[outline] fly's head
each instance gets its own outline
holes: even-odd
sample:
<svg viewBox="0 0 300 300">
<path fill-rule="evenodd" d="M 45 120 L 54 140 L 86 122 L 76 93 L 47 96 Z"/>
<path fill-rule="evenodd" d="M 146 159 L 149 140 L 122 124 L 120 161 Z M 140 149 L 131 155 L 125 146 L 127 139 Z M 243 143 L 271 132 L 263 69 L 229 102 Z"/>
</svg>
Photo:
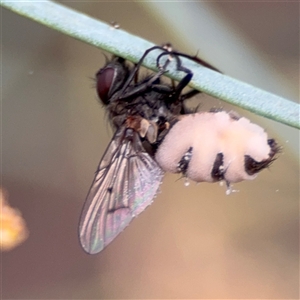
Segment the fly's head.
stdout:
<svg viewBox="0 0 300 300">
<path fill-rule="evenodd" d="M 102 68 L 96 73 L 96 88 L 98 96 L 101 101 L 104 105 L 108 105 L 113 97 L 117 92 L 121 90 L 128 76 L 129 71 L 124 59 L 120 57 L 112 57 L 114 58 L 110 61 Z"/>
</svg>

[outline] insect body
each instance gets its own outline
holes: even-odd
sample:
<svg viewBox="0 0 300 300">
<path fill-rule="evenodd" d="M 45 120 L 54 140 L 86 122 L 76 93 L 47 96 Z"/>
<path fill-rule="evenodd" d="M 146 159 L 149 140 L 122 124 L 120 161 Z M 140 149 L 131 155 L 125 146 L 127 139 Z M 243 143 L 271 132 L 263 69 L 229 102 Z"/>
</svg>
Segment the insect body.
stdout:
<svg viewBox="0 0 300 300">
<path fill-rule="evenodd" d="M 194 76 L 190 70 L 182 66 L 180 56 L 188 57 L 214 70 L 215 68 L 197 58 L 192 57 L 156 46 L 147 50 L 137 65 L 133 67 L 128 66 L 125 60 L 116 56 L 96 74 L 96 85 L 99 98 L 106 107 L 109 117 L 115 130 L 115 134 L 101 160 L 81 214 L 79 229 L 79 237 L 83 249 L 90 254 L 98 253 L 114 239 L 129 223 L 137 215 L 150 205 L 159 188 L 164 172 L 182 173 L 184 176 L 196 181 L 216 181 L 225 180 L 228 184 L 253 177 L 256 173 L 270 164 L 278 150 L 274 140 L 268 140 L 266 135 L 260 127 L 251 123 L 246 118 L 239 118 L 236 114 L 223 112 L 192 113 L 185 106 L 185 100 L 199 92 L 192 90 L 184 94 L 183 90 Z M 158 73 L 149 76 L 139 81 L 137 77 L 140 66 L 147 54 L 157 48 L 163 51 L 157 58 Z M 186 75 L 177 85 L 168 85 L 161 82 L 161 76 L 165 73 L 171 58 L 167 59 L 161 67 L 162 56 L 171 56 L 176 62 L 177 69 Z M 256 151 L 253 143 L 263 148 L 261 151 Z"/>
<path fill-rule="evenodd" d="M 156 149 L 168 131 L 172 123 L 176 122 L 176 116 L 185 112 L 183 101 L 179 101 L 182 89 L 187 85 L 192 76 L 191 71 L 183 69 L 187 75 L 175 88 L 161 83 L 160 77 L 164 73 L 169 60 L 160 68 L 159 72 L 140 81 L 136 80 L 137 73 L 144 57 L 151 51 L 157 48 L 164 50 L 160 47 L 154 47 L 147 51 L 137 66 L 130 68 L 121 57 L 115 57 L 109 62 L 96 74 L 97 92 L 100 99 L 107 109 L 109 117 L 116 131 L 100 163 L 85 203 L 81 216 L 79 228 L 79 234 L 81 245 L 85 251 L 92 254 L 100 251 L 108 244 L 127 226 L 130 221 L 151 203 L 157 192 L 163 176 L 163 172 L 153 158 Z"/>
</svg>

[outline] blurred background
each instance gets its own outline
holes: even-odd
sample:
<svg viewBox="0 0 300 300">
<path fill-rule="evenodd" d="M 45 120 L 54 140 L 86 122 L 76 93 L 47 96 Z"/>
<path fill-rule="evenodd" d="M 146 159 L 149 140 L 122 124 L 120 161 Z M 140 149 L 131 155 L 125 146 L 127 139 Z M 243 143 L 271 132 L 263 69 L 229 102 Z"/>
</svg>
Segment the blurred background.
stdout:
<svg viewBox="0 0 300 300">
<path fill-rule="evenodd" d="M 29 229 L 29 239 L 16 249 L 1 254 L 2 299 L 76 299 L 191 298 L 262 299 L 268 298 L 299 299 L 299 134 L 297 130 L 234 108 L 261 126 L 284 147 L 280 157 L 269 169 L 262 172 L 256 180 L 234 185 L 240 192 L 225 196 L 225 188 L 215 184 L 192 184 L 187 188 L 178 176 L 167 174 L 156 199 L 117 239 L 98 255 L 90 256 L 84 253 L 78 244 L 77 231 L 79 215 L 99 161 L 112 135 L 103 109 L 97 101 L 91 78 L 104 63 L 102 51 L 47 28 L 2 8 L 2 185 L 7 190 L 10 203 L 21 211 Z M 157 44 L 171 41 L 175 48 L 192 55 L 196 53 L 228 75 L 294 101 L 299 100 L 299 2 L 269 2 L 245 1 L 204 3 L 196 2 L 100 2 L 80 1 L 63 4 L 106 22 L 116 21 L 125 30 Z M 204 111 L 213 106 L 233 108 L 228 105 L 205 95 L 196 97 Z"/>
</svg>

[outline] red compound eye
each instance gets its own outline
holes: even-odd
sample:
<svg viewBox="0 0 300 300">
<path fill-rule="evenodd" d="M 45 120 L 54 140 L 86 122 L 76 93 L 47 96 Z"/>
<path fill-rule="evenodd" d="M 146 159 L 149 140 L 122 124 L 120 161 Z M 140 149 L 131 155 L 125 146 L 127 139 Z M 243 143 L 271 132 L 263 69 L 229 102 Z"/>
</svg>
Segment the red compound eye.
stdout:
<svg viewBox="0 0 300 300">
<path fill-rule="evenodd" d="M 98 95 L 101 100 L 104 104 L 108 104 L 110 96 L 111 87 L 114 80 L 115 74 L 115 69 L 110 67 L 109 68 L 105 68 L 100 70 L 96 75 L 96 87 Z"/>
</svg>

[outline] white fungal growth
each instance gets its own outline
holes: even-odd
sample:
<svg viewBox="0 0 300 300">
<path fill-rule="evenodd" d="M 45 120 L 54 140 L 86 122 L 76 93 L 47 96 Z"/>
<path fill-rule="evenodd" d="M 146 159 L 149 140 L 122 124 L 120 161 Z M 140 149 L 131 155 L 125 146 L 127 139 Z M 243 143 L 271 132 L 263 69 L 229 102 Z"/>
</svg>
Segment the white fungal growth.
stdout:
<svg viewBox="0 0 300 300">
<path fill-rule="evenodd" d="M 191 157 L 184 175 L 189 178 L 197 182 L 211 182 L 219 180 L 212 176 L 212 171 L 218 154 L 222 155 L 221 165 L 218 165 L 219 174 L 223 174 L 223 179 L 230 183 L 245 180 L 254 179 L 257 175 L 245 170 L 245 156 L 248 156 L 256 162 L 270 161 L 271 146 L 268 143 L 268 138 L 264 129 L 245 118 L 233 117 L 232 113 L 222 112 L 205 112 L 187 115 L 185 116 L 172 127 L 158 149 L 155 158 L 158 163 L 163 170 L 173 173 L 178 173 L 178 163 L 191 147 L 192 148 Z"/>
</svg>

